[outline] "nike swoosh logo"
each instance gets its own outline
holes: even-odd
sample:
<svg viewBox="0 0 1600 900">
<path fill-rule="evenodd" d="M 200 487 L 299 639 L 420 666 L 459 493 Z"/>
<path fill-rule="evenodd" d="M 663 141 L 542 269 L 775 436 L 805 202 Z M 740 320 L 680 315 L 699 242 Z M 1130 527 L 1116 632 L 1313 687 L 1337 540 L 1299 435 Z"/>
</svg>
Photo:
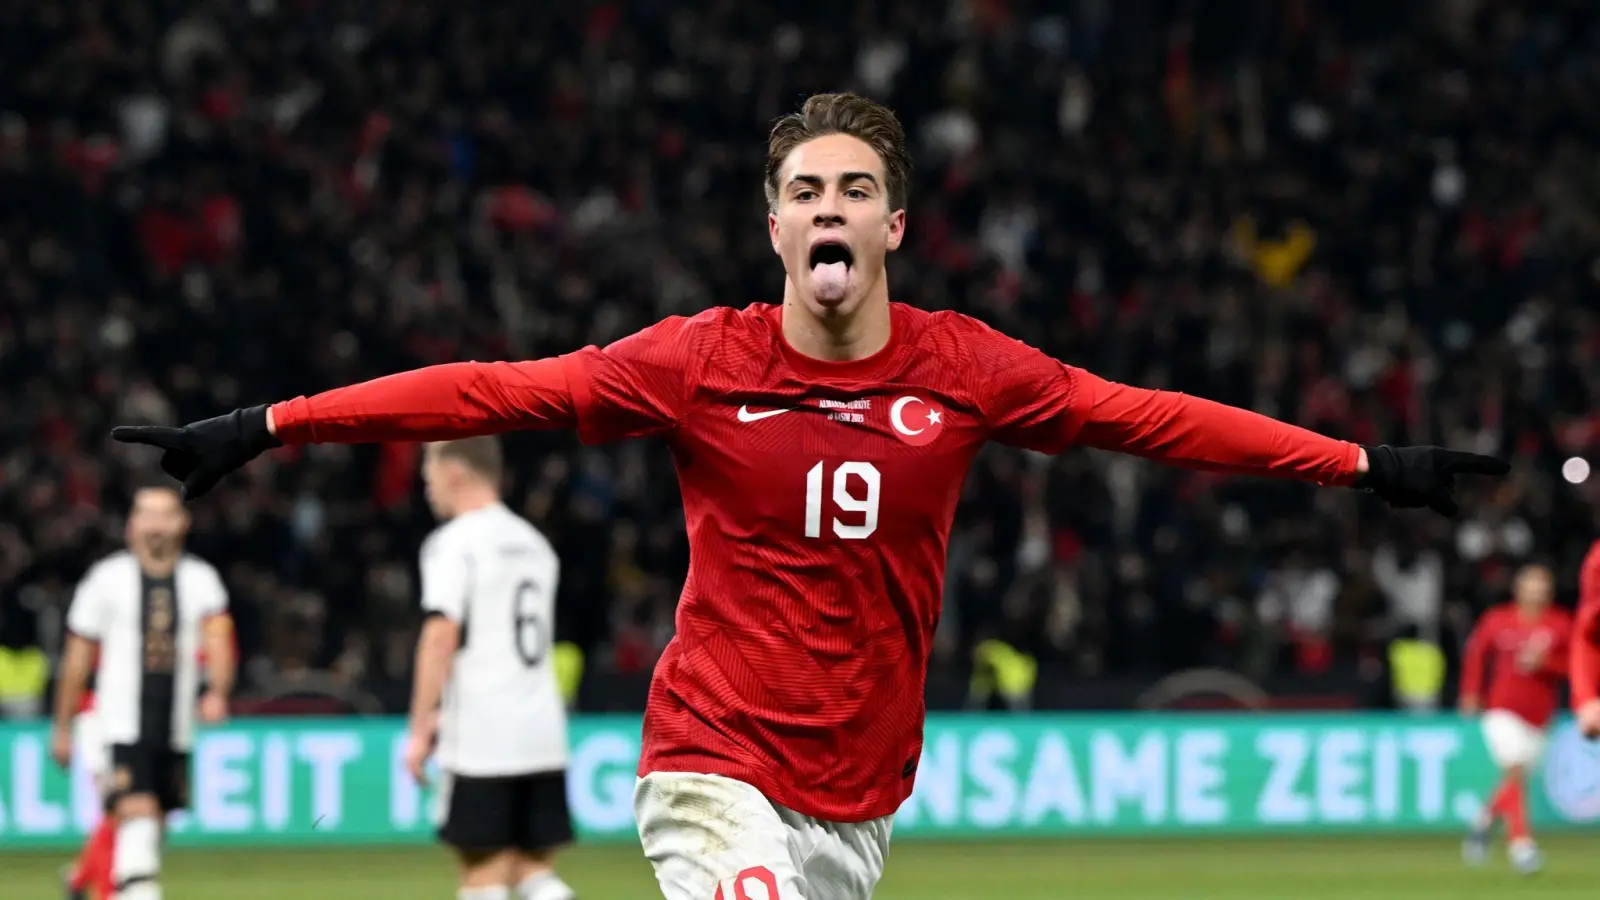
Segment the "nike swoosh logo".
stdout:
<svg viewBox="0 0 1600 900">
<path fill-rule="evenodd" d="M 748 410 L 747 406 L 741 406 L 736 414 L 739 422 L 746 423 L 750 423 L 782 414 L 792 410 L 785 408 L 775 409 L 759 412 L 752 412 Z"/>
</svg>

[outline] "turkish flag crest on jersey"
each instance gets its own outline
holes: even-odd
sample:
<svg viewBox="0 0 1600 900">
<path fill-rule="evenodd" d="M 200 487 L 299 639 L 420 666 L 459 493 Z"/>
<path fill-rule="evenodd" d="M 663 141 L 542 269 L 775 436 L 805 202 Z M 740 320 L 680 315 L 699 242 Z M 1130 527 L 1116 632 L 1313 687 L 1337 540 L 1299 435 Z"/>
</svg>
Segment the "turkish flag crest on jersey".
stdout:
<svg viewBox="0 0 1600 900">
<path fill-rule="evenodd" d="M 895 399 L 890 406 L 890 423 L 897 437 L 906 444 L 920 447 L 931 443 L 942 430 L 945 410 L 938 404 L 918 395 L 904 395 Z"/>
</svg>

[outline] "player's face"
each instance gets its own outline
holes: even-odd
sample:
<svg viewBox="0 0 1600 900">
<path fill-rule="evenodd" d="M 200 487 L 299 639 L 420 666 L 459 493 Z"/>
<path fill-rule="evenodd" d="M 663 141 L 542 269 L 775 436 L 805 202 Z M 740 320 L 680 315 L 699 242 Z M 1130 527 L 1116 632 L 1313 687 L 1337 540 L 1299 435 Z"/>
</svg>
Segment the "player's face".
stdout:
<svg viewBox="0 0 1600 900">
<path fill-rule="evenodd" d="M 1553 579 L 1549 571 L 1541 567 L 1526 569 L 1518 575 L 1514 588 L 1514 598 L 1519 607 L 1533 612 L 1547 608 L 1552 601 L 1554 592 Z"/>
<path fill-rule="evenodd" d="M 157 488 L 139 490 L 135 495 L 128 519 L 126 536 L 130 548 L 161 559 L 180 553 L 189 524 L 189 518 L 176 491 Z"/>
<path fill-rule="evenodd" d="M 430 509 L 437 518 L 446 519 L 452 515 L 449 502 L 450 486 L 450 473 L 447 465 L 431 450 L 425 453 L 422 471 L 426 496 Z"/>
<path fill-rule="evenodd" d="M 898 249 L 904 234 L 905 212 L 890 208 L 883 164 L 875 151 L 865 142 L 850 135 L 832 134 L 810 140 L 792 150 L 779 171 L 777 210 L 769 213 L 769 236 L 801 303 L 818 318 L 849 317 L 874 291 L 881 293 L 886 253 Z"/>
</svg>

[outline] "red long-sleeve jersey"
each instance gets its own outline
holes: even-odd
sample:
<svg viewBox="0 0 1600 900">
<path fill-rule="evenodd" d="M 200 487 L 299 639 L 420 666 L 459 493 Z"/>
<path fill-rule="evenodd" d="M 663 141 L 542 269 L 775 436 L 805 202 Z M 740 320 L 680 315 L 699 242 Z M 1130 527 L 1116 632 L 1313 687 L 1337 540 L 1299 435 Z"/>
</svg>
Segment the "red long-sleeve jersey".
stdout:
<svg viewBox="0 0 1600 900">
<path fill-rule="evenodd" d="M 1570 690 L 1574 709 L 1600 697 L 1600 540 L 1592 546 L 1583 563 L 1580 574 L 1580 596 L 1570 648 Z"/>
<path fill-rule="evenodd" d="M 441 439 L 523 428 L 576 427 L 586 444 L 663 434 L 674 455 L 692 554 L 672 639 L 657 667 L 647 706 L 640 773 L 683 770 L 746 780 L 779 804 L 828 821 L 861 821 L 893 813 L 910 793 L 921 749 L 926 664 L 940 609 L 949 530 L 967 468 L 982 445 L 991 440 L 1053 454 L 1077 444 L 1123 451 L 1198 469 L 1347 485 L 1354 478 L 1359 448 L 1245 411 L 1178 394 L 1120 386 L 1067 366 L 968 317 L 893 304 L 890 343 L 870 358 L 833 364 L 802 356 L 782 340 L 780 306 L 761 305 L 669 319 L 609 346 L 531 363 L 445 364 L 274 406 L 277 433 L 285 442 Z"/>
<path fill-rule="evenodd" d="M 1568 669 L 1568 645 L 1572 622 L 1570 615 L 1561 609 L 1548 608 L 1536 619 L 1525 619 L 1514 604 L 1507 603 L 1490 608 L 1481 616 L 1468 641 L 1463 662 L 1461 695 L 1479 700 L 1484 709 L 1499 709 L 1514 713 L 1530 724 L 1541 727 L 1547 724 L 1557 707 L 1559 686 Z M 1543 646 L 1544 651 L 1540 664 L 1530 669 L 1519 664 L 1519 657 L 1531 648 Z M 1486 675 L 1490 677 L 1487 698 L 1483 689 Z"/>
</svg>

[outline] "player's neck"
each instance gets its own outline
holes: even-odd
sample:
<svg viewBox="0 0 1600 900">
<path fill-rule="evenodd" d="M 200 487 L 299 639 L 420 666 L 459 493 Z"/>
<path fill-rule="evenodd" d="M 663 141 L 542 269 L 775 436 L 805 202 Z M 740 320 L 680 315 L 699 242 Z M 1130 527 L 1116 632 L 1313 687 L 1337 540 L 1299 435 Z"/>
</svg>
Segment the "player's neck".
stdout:
<svg viewBox="0 0 1600 900">
<path fill-rule="evenodd" d="M 136 554 L 136 558 L 139 564 L 141 572 L 147 577 L 154 578 L 166 578 L 171 576 L 175 570 L 180 554 L 173 554 L 169 556 L 156 556 L 148 554 Z"/>
<path fill-rule="evenodd" d="M 797 299 L 788 296 L 786 291 L 782 320 L 782 332 L 784 339 L 792 349 L 807 357 L 828 362 L 845 362 L 864 359 L 878 352 L 888 345 L 892 330 L 890 307 L 887 298 L 868 297 L 851 316 L 825 320 L 817 318 Z"/>
<path fill-rule="evenodd" d="M 484 488 L 480 490 L 466 490 L 456 497 L 451 505 L 452 513 L 452 518 L 481 510 L 502 502 L 500 496 L 490 488 Z"/>
</svg>

